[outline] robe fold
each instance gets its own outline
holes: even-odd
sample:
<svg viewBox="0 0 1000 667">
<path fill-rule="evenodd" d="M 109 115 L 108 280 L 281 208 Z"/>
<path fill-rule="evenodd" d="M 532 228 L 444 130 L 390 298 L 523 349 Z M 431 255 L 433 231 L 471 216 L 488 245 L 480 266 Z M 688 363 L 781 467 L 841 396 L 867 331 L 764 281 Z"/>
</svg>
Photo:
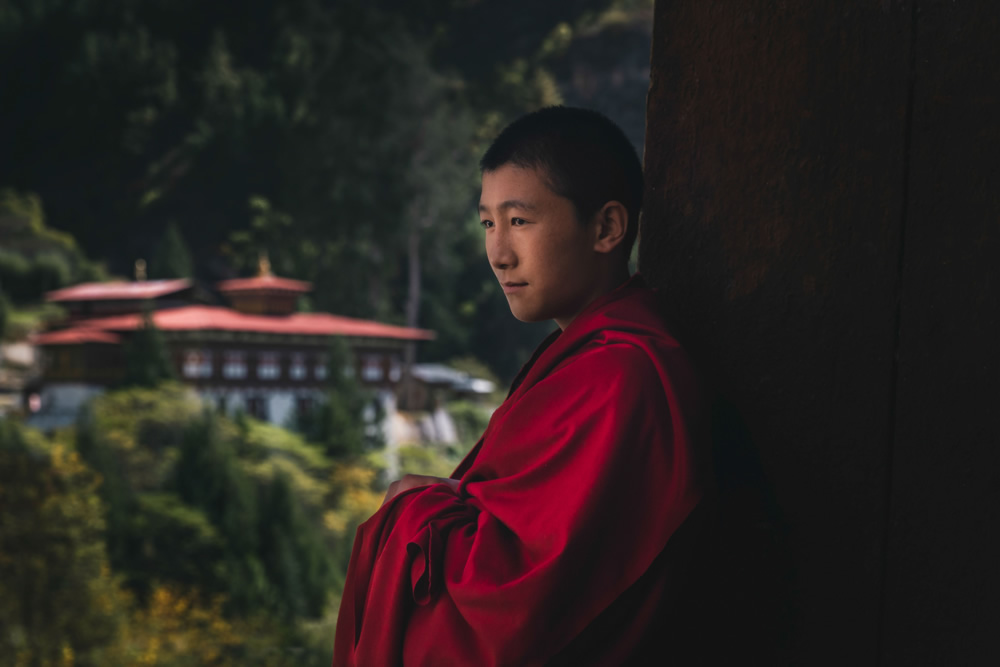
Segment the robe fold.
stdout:
<svg viewBox="0 0 1000 667">
<path fill-rule="evenodd" d="M 669 541 L 705 493 L 697 462 L 706 426 L 704 398 L 688 358 L 666 329 L 655 308 L 655 295 L 636 277 L 590 304 L 566 329 L 547 338 L 519 374 L 505 402 L 495 411 L 481 439 L 451 477 L 461 481 L 456 492 L 443 483 L 410 490 L 397 496 L 357 529 L 337 626 L 333 665 L 456 665 L 621 664 L 633 658 L 656 629 L 656 615 L 667 592 L 668 563 L 661 557 Z"/>
</svg>

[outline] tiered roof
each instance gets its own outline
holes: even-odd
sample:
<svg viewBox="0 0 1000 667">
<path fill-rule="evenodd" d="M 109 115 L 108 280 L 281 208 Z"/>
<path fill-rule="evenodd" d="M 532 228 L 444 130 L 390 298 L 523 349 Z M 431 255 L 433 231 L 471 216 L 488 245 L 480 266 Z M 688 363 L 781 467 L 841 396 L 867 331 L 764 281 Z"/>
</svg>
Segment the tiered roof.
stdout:
<svg viewBox="0 0 1000 667">
<path fill-rule="evenodd" d="M 84 283 L 46 293 L 46 300 L 52 302 L 107 301 L 125 301 L 154 299 L 179 292 L 192 287 L 192 282 L 187 279 L 171 279 L 167 280 L 121 281 Z"/>
<path fill-rule="evenodd" d="M 323 313 L 254 314 L 222 306 L 189 305 L 155 310 L 149 313 L 156 327 L 164 331 L 224 331 L 288 335 L 325 336 L 345 336 L 416 341 L 433 339 L 436 335 L 431 331 Z M 86 283 L 47 293 L 47 300 L 57 302 L 143 301 L 173 294 L 192 287 L 192 281 L 186 279 L 126 282 Z M 122 314 L 76 320 L 70 328 L 42 333 L 34 339 L 38 345 L 64 345 L 88 343 L 118 344 L 122 341 L 118 333 L 132 331 L 143 326 L 143 315 L 136 311 Z M 254 277 L 222 281 L 216 286 L 221 293 L 232 296 L 283 294 L 290 297 L 311 290 L 311 283 L 271 275 L 266 259 L 262 259 L 260 274 Z"/>
<path fill-rule="evenodd" d="M 244 314 L 226 307 L 195 305 L 154 311 L 151 316 L 156 327 L 164 331 L 231 331 L 295 335 L 336 335 L 414 340 L 431 340 L 435 334 L 427 330 L 397 326 L 325 313 L 296 313 L 286 316 L 275 316 Z M 137 313 L 78 321 L 72 330 L 89 331 L 131 331 L 143 326 L 143 316 Z"/>
<path fill-rule="evenodd" d="M 251 292 L 279 292 L 302 293 L 311 291 L 312 285 L 307 282 L 284 278 L 268 274 L 247 278 L 232 279 L 217 283 L 217 289 L 224 294 Z"/>
</svg>

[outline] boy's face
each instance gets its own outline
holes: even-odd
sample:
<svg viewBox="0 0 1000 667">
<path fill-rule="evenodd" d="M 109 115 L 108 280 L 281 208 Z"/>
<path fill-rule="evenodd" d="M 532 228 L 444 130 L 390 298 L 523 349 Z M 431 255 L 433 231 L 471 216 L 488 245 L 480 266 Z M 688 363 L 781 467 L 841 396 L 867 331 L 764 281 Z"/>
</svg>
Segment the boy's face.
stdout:
<svg viewBox="0 0 1000 667">
<path fill-rule="evenodd" d="M 594 248 L 599 230 L 596 220 L 583 225 L 578 219 L 572 202 L 550 190 L 543 172 L 505 164 L 494 171 L 483 172 L 479 210 L 485 233 L 485 246 L 491 266 L 504 291 L 513 315 L 523 322 L 553 319 L 563 329 L 594 298 L 600 294 L 598 262 L 600 255 Z"/>
</svg>

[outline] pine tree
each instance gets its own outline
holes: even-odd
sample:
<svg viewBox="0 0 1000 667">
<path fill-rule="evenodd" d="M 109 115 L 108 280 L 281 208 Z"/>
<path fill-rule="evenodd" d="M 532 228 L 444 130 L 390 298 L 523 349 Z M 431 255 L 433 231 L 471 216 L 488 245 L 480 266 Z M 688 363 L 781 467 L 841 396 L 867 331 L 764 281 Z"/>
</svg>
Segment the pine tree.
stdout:
<svg viewBox="0 0 1000 667">
<path fill-rule="evenodd" d="M 365 393 L 351 371 L 353 360 L 350 348 L 342 337 L 333 337 L 329 349 L 329 360 L 326 403 L 320 407 L 317 428 L 316 439 L 323 443 L 328 454 L 334 457 L 348 457 L 358 455 L 365 449 L 365 426 L 362 413 L 366 399 Z"/>
<path fill-rule="evenodd" d="M 126 348 L 126 369 L 124 386 L 154 387 L 164 380 L 170 380 L 175 378 L 167 346 L 160 331 L 155 325 L 150 308 L 147 304 L 143 312 L 143 325 L 135 331 Z"/>
<path fill-rule="evenodd" d="M 76 449 L 80 456 L 99 477 L 99 494 L 106 508 L 107 542 L 109 555 L 112 563 L 117 569 L 123 566 L 126 537 L 128 529 L 128 517 L 132 512 L 135 503 L 120 462 L 97 429 L 93 412 L 89 406 L 81 410 L 75 426 Z"/>
<path fill-rule="evenodd" d="M 332 555 L 313 525 L 295 494 L 288 476 L 282 473 L 275 476 L 264 490 L 260 529 L 263 559 L 276 594 L 277 611 L 286 618 L 308 616 L 316 617 L 322 614 L 333 582 L 334 564 Z"/>
<path fill-rule="evenodd" d="M 188 278 L 193 277 L 193 263 L 191 253 L 177 224 L 171 221 L 168 225 L 155 250 L 150 263 L 150 277 L 155 279 Z"/>
<path fill-rule="evenodd" d="M 258 494 L 255 484 L 244 471 L 237 457 L 233 444 L 222 438 L 218 428 L 218 417 L 209 410 L 186 428 L 174 474 L 172 487 L 183 502 L 204 512 L 218 533 L 223 543 L 226 588 L 234 607 L 251 609 L 263 605 L 271 595 L 269 583 L 259 556 L 258 525 Z"/>
<path fill-rule="evenodd" d="M 189 504 L 203 509 L 227 541 L 228 549 L 238 555 L 253 553 L 257 547 L 255 531 L 257 507 L 253 482 L 242 469 L 233 445 L 221 436 L 218 426 L 218 418 L 211 410 L 206 412 L 186 428 L 175 473 L 174 485 L 182 499 Z"/>
</svg>

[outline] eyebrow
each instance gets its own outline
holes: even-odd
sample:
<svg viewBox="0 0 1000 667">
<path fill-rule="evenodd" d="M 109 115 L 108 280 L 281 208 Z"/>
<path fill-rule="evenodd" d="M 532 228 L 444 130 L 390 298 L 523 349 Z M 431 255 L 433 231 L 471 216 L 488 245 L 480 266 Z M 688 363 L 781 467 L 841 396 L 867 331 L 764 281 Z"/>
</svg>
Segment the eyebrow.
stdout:
<svg viewBox="0 0 1000 667">
<path fill-rule="evenodd" d="M 521 200 L 515 200 L 507 200 L 501 203 L 497 207 L 499 211 L 503 211 L 507 209 L 513 208 L 525 210 L 535 210 L 537 206 Z M 490 209 L 480 202 L 478 210 L 482 212 L 486 212 Z"/>
</svg>

